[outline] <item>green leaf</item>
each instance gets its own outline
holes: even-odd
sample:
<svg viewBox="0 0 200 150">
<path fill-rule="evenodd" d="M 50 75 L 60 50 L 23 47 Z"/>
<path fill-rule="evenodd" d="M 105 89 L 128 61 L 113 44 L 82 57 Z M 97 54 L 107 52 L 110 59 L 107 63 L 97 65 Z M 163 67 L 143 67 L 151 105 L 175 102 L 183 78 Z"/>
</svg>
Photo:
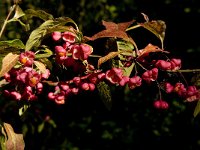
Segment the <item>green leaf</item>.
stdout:
<svg viewBox="0 0 200 150">
<path fill-rule="evenodd" d="M 37 28 L 34 30 L 32 32 L 29 37 L 29 38 L 26 43 L 25 50 L 30 50 L 34 47 L 36 47 L 40 46 L 41 43 L 45 36 L 53 32 L 53 31 L 57 31 L 58 29 L 55 27 L 66 25 L 64 24 L 70 23 L 74 24 L 76 27 L 77 29 L 77 26 L 75 22 L 71 19 L 66 17 L 59 17 L 61 18 L 57 18 L 52 20 L 48 20 L 46 21 Z"/>
<path fill-rule="evenodd" d="M 50 49 L 47 48 L 45 48 L 45 50 L 42 50 L 38 53 L 35 56 L 36 59 L 47 58 L 53 55 L 53 52 Z M 40 53 L 41 52 L 41 53 Z"/>
<path fill-rule="evenodd" d="M 14 14 L 13 18 L 9 19 L 7 22 L 7 23 L 14 22 L 19 22 L 25 29 L 27 31 L 30 29 L 29 24 L 27 24 L 20 20 L 24 15 L 25 17 L 25 14 L 19 6 L 17 5 L 15 10 L 15 14 Z"/>
<path fill-rule="evenodd" d="M 131 74 L 135 65 L 135 63 L 132 63 L 131 66 L 128 67 L 124 67 L 123 70 L 123 74 L 124 76 L 128 76 L 128 78 Z M 120 61 L 120 65 L 123 65 L 121 63 Z"/>
<path fill-rule="evenodd" d="M 24 150 L 25 146 L 23 138 L 23 135 L 21 134 L 16 134 L 13 129 L 11 125 L 7 123 L 3 123 L 3 126 L 1 127 L 1 131 L 4 137 L 5 137 L 2 142 L 2 139 L 0 142 L 2 150 Z"/>
<path fill-rule="evenodd" d="M 34 61 L 34 63 L 37 67 L 41 73 L 45 73 L 46 71 L 46 67 L 42 62 L 38 61 Z"/>
<path fill-rule="evenodd" d="M 25 46 L 24 45 L 22 41 L 18 39 L 13 39 L 15 40 L 1 41 L 0 42 L 0 70 L 2 67 L 2 62 L 3 58 L 11 52 L 16 54 L 20 54 L 21 51 L 24 51 Z"/>
<path fill-rule="evenodd" d="M 13 39 L 15 40 L 1 41 L 0 42 L 0 52 L 2 55 L 2 50 L 6 49 L 4 48 L 10 48 L 8 47 L 19 49 L 24 49 L 25 47 L 25 46 L 22 41 L 18 39 Z"/>
<path fill-rule="evenodd" d="M 43 123 L 39 124 L 38 129 L 38 133 L 41 133 L 44 128 L 45 122 L 41 122 Z"/>
<path fill-rule="evenodd" d="M 0 77 L 4 76 L 4 74 L 8 72 L 9 70 L 10 72 L 10 68 L 11 70 L 13 66 L 14 67 L 17 62 L 19 58 L 19 55 L 11 53 L 8 54 L 3 58 L 2 63 L 2 67 L 0 71 Z"/>
<path fill-rule="evenodd" d="M 49 118 L 48 123 L 54 128 L 58 127 L 57 126 L 54 120 L 50 119 Z"/>
<path fill-rule="evenodd" d="M 125 57 L 123 56 L 131 56 L 135 57 L 135 53 L 134 52 L 136 51 L 133 51 L 134 47 L 133 44 L 127 41 L 122 40 L 118 40 L 117 43 L 117 47 L 119 52 L 122 52 L 119 54 L 119 58 L 122 59 Z M 134 61 L 131 65 L 132 66 L 126 67 L 124 67 L 120 59 L 118 63 L 120 68 L 123 68 L 123 75 L 126 76 L 130 76 L 133 69 L 135 65 Z"/>
<path fill-rule="evenodd" d="M 97 88 L 99 92 L 100 97 L 103 102 L 108 110 L 110 110 L 112 106 L 112 100 L 111 95 L 110 88 L 106 83 L 102 81 L 103 82 L 99 82 L 97 85 Z"/>
<path fill-rule="evenodd" d="M 51 71 L 53 66 L 52 63 L 49 59 L 45 58 L 41 58 L 40 61 L 46 65 L 48 69 L 49 68 Z"/>
<path fill-rule="evenodd" d="M 21 26 L 25 28 L 25 32 L 26 31 L 30 30 L 30 28 L 29 24 L 27 24 L 23 22 L 19 19 L 15 18 L 11 18 L 13 19 L 8 20 L 8 23 L 13 22 L 18 22 L 22 25 Z"/>
<path fill-rule="evenodd" d="M 19 110 L 19 116 L 22 116 L 24 113 L 30 106 L 26 104 L 24 104 Z"/>
<path fill-rule="evenodd" d="M 26 10 L 25 11 L 26 17 L 28 18 L 37 17 L 45 21 L 51 19 L 55 18 L 53 17 L 54 16 L 42 10 L 38 10 L 28 9 Z"/>
<path fill-rule="evenodd" d="M 17 19 L 25 15 L 25 14 L 19 6 L 20 5 L 17 5 L 15 10 L 15 14 L 13 18 Z"/>
<path fill-rule="evenodd" d="M 200 101 L 198 101 L 194 111 L 193 116 L 196 117 L 200 112 Z"/>
</svg>

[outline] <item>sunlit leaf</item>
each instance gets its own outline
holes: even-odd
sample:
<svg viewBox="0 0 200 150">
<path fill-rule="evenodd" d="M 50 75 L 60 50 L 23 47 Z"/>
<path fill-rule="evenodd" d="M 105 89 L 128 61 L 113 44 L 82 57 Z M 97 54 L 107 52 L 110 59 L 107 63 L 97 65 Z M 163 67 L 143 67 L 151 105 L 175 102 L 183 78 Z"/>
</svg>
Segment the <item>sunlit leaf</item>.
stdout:
<svg viewBox="0 0 200 150">
<path fill-rule="evenodd" d="M 50 69 L 51 70 L 53 66 L 51 61 L 49 59 L 45 58 L 40 58 L 40 62 L 41 62 L 46 65 L 46 67 Z"/>
<path fill-rule="evenodd" d="M 128 78 L 131 74 L 135 65 L 135 63 L 132 63 L 131 66 L 127 67 L 123 67 L 123 74 L 124 76 L 128 76 Z M 120 61 L 120 65 L 123 65 L 121 63 Z"/>
<path fill-rule="evenodd" d="M 198 101 L 193 113 L 193 116 L 196 117 L 200 112 L 200 101 Z"/>
<path fill-rule="evenodd" d="M 53 32 L 53 31 L 57 31 L 56 27 L 59 26 L 66 25 L 64 24 L 70 23 L 74 25 L 75 25 L 76 28 L 78 28 L 76 24 L 71 18 L 65 17 L 59 17 L 61 18 L 57 18 L 52 20 L 48 20 L 46 21 L 37 28 L 31 32 L 31 33 L 26 43 L 25 50 L 31 50 L 34 46 L 37 47 L 41 44 L 41 42 L 44 38 L 47 35 Z M 53 29 L 55 30 L 52 30 Z"/>
<path fill-rule="evenodd" d="M 135 51 L 133 51 L 134 49 L 134 47 L 132 43 L 126 41 L 120 40 L 118 40 L 117 43 L 118 52 L 119 51 L 123 53 L 119 54 L 119 58 L 122 58 L 123 60 L 123 56 L 133 56 L 133 55 Z M 123 75 L 126 76 L 130 76 L 131 73 L 135 64 L 134 62 L 130 65 L 132 66 L 126 67 L 124 67 L 120 59 L 119 62 L 119 67 L 123 68 Z"/>
<path fill-rule="evenodd" d="M 11 52 L 15 54 L 20 54 L 20 52 L 24 51 L 25 46 L 24 45 L 22 41 L 18 39 L 13 39 L 15 40 L 1 41 L 0 42 L 0 70 L 2 67 L 2 61 L 5 56 L 9 53 Z"/>
<path fill-rule="evenodd" d="M 124 51 L 128 51 L 131 50 L 131 52 L 134 48 L 133 44 L 127 41 L 119 40 L 118 39 L 117 44 L 118 50 L 126 52 Z"/>
<path fill-rule="evenodd" d="M 24 140 L 23 139 L 23 135 L 21 134 L 16 134 L 13 129 L 11 125 L 7 123 L 3 123 L 3 126 L 1 130 L 3 135 L 4 135 L 5 139 L 3 143 L 2 141 L 1 144 L 2 146 L 2 143 L 5 148 L 5 150 L 24 150 L 25 146 Z"/>
<path fill-rule="evenodd" d="M 102 81 L 103 82 L 99 82 L 97 85 L 97 88 L 99 92 L 100 97 L 103 102 L 108 110 L 110 110 L 112 106 L 112 100 L 111 95 L 110 88 L 106 83 Z"/>
<path fill-rule="evenodd" d="M 51 19 L 55 18 L 53 17 L 54 16 L 42 10 L 38 10 L 28 9 L 26 10 L 25 11 L 26 17 L 28 18 L 37 17 L 45 21 Z"/>
<path fill-rule="evenodd" d="M 20 21 L 21 17 L 25 16 L 25 14 L 21 8 L 17 5 L 15 10 L 15 14 L 14 14 L 13 18 L 9 19 L 7 22 L 7 23 L 14 22 L 19 22 L 25 29 L 27 31 L 30 29 L 28 24 L 24 23 L 21 19 Z"/>
<path fill-rule="evenodd" d="M 53 53 L 50 49 L 46 48 L 44 49 L 46 50 L 42 50 L 35 55 L 35 57 L 36 59 L 47 58 L 53 55 Z"/>
<path fill-rule="evenodd" d="M 19 6 L 20 5 L 17 5 L 15 11 L 14 17 L 13 18 L 17 19 L 25 15 L 25 14 Z"/>
<path fill-rule="evenodd" d="M 10 53 L 8 54 L 3 58 L 2 63 L 2 67 L 0 73 L 0 77 L 1 77 L 6 73 L 12 69 L 13 65 L 14 67 L 17 62 L 19 58 L 19 55 L 11 53 Z"/>
<path fill-rule="evenodd" d="M 21 116 L 25 113 L 23 112 L 27 112 L 26 111 L 29 107 L 29 105 L 25 104 L 19 109 L 19 116 Z"/>
<path fill-rule="evenodd" d="M 5 145 L 6 136 L 3 126 L 3 124 L 0 120 L 0 150 L 6 150 L 6 143 Z"/>
<path fill-rule="evenodd" d="M 4 79 L 2 80 L 0 80 L 0 87 L 2 87 L 7 84 L 10 82 L 8 82 Z"/>
<path fill-rule="evenodd" d="M 99 58 L 98 62 L 98 66 L 99 68 L 101 64 L 117 56 L 119 56 L 117 55 L 121 53 L 119 52 L 110 52 L 110 53 L 106 55 L 103 57 Z"/>
<path fill-rule="evenodd" d="M 145 48 L 139 51 L 138 58 L 139 58 L 149 55 L 149 53 L 154 52 L 159 52 L 170 53 L 167 51 L 163 50 L 157 46 L 149 43 Z"/>
<path fill-rule="evenodd" d="M 34 61 L 35 66 L 36 65 L 40 72 L 41 71 L 43 73 L 47 72 L 46 71 L 46 67 L 42 62 L 38 61 Z"/>
</svg>

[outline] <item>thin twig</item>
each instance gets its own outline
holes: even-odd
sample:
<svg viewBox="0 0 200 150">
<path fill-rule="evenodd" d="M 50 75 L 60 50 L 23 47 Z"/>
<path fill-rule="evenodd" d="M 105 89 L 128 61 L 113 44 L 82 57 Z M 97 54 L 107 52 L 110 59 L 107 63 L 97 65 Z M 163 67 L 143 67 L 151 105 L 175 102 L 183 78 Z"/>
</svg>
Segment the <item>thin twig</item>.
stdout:
<svg viewBox="0 0 200 150">
<path fill-rule="evenodd" d="M 170 70 L 167 70 L 167 72 L 183 72 L 181 73 L 186 72 L 200 72 L 200 69 L 186 69 L 184 70 L 178 70 L 174 71 Z"/>
<path fill-rule="evenodd" d="M 126 31 L 129 31 L 136 28 L 140 27 L 142 26 L 138 24 L 138 25 L 133 26 L 126 29 Z"/>
<path fill-rule="evenodd" d="M 17 5 L 15 4 L 12 6 L 11 6 L 10 10 L 7 16 L 5 21 L 4 22 L 0 32 L 0 39 L 4 31 L 8 21 L 12 13 L 15 9 Z"/>
</svg>

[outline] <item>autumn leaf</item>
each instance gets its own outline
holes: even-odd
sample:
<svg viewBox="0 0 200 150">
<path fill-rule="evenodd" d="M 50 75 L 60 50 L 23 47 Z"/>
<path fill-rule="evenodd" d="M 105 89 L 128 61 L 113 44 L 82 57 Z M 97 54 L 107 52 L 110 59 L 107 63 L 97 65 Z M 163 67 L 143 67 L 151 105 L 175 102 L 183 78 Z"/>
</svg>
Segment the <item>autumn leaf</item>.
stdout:
<svg viewBox="0 0 200 150">
<path fill-rule="evenodd" d="M 102 23 L 105 27 L 106 29 L 101 31 L 97 33 L 91 37 L 84 36 L 86 37 L 83 37 L 89 40 L 93 41 L 100 38 L 111 37 L 121 38 L 128 41 L 135 42 L 127 35 L 126 30 L 135 20 L 134 20 L 127 22 L 119 23 L 117 24 L 113 22 L 107 22 L 103 20 Z"/>
<path fill-rule="evenodd" d="M 148 44 L 144 49 L 140 50 L 139 49 L 138 58 L 144 57 L 148 55 L 150 54 L 148 53 L 155 52 L 163 52 L 168 53 L 170 52 L 161 49 L 157 46 L 150 44 Z"/>
<path fill-rule="evenodd" d="M 10 68 L 11 70 L 13 66 L 14 67 L 17 62 L 19 58 L 19 55 L 11 53 L 8 54 L 3 58 L 2 63 L 2 67 L 0 73 L 0 77 L 4 76 L 4 74 L 8 72 L 9 70 L 10 72 Z"/>
<path fill-rule="evenodd" d="M 101 64 L 109 60 L 110 59 L 115 58 L 113 57 L 119 56 L 117 55 L 121 53 L 119 52 L 111 52 L 106 55 L 106 56 L 99 58 L 98 62 L 98 66 L 99 68 Z"/>
<path fill-rule="evenodd" d="M 143 15 L 146 22 L 142 23 L 137 23 L 140 25 L 151 32 L 155 35 L 161 40 L 162 47 L 163 49 L 163 42 L 165 37 L 166 25 L 164 21 L 160 20 L 155 20 L 149 21 L 149 19 L 147 15 L 143 13 L 141 14 Z"/>
<path fill-rule="evenodd" d="M 4 141 L 0 141 L 1 147 L 3 146 L 6 150 L 24 150 L 25 144 L 24 145 L 23 135 L 21 134 L 16 134 L 13 129 L 11 125 L 7 123 L 3 123 L 3 125 L 1 131 L 5 138 L 3 139 L 6 141 L 2 142 Z"/>
</svg>

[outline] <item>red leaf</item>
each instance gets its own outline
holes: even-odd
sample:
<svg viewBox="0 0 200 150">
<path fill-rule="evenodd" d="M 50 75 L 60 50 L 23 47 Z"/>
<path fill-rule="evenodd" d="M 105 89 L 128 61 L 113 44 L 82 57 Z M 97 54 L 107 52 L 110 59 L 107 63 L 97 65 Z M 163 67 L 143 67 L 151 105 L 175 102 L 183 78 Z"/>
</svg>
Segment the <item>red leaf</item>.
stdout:
<svg viewBox="0 0 200 150">
<path fill-rule="evenodd" d="M 144 57 L 148 55 L 150 54 L 148 53 L 155 52 L 161 52 L 170 53 L 167 51 L 165 51 L 161 49 L 157 46 L 150 44 L 148 44 L 144 49 L 140 50 L 139 49 L 138 58 Z"/>
<path fill-rule="evenodd" d="M 102 23 L 105 27 L 106 29 L 101 31 L 97 33 L 91 37 L 84 36 L 88 40 L 92 40 L 92 41 L 97 39 L 99 38 L 112 37 L 116 37 L 121 38 L 125 40 L 133 42 L 132 38 L 131 40 L 130 38 L 127 34 L 125 30 L 129 27 L 128 26 L 132 24 L 135 20 L 132 20 L 132 21 L 120 23 L 117 24 L 113 22 L 110 22 L 102 21 Z"/>
</svg>

